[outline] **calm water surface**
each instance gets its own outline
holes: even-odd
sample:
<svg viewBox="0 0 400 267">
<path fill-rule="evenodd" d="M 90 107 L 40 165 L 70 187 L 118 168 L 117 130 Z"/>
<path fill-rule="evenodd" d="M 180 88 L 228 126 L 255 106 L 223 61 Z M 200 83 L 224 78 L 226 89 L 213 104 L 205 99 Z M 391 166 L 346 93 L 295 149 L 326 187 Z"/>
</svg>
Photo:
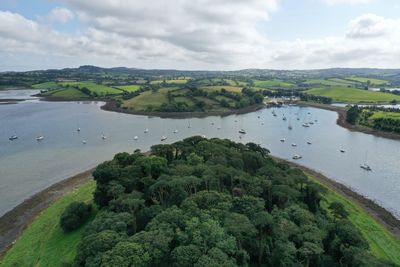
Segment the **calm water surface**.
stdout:
<svg viewBox="0 0 400 267">
<path fill-rule="evenodd" d="M 223 117 L 212 117 L 197 119 L 170 119 L 152 118 L 104 111 L 99 108 L 103 103 L 89 102 L 47 102 L 35 100 L 30 100 L 14 105 L 0 105 L 0 215 L 11 209 L 33 194 L 63 179 L 93 167 L 105 160 L 111 159 L 115 153 L 124 151 L 131 152 L 137 149 L 148 150 L 151 145 L 159 143 L 162 135 L 169 136 L 165 143 L 171 143 L 193 135 L 205 135 L 209 137 L 229 138 L 235 141 L 258 143 L 271 150 L 273 155 L 290 160 L 295 153 L 304 156 L 296 163 L 312 168 L 370 198 L 389 210 L 400 219 L 400 169 L 399 160 L 400 142 L 349 131 L 336 125 L 337 114 L 330 111 L 306 107 L 292 106 L 276 109 L 277 117 L 272 116 L 271 109 L 266 109 L 253 113 Z M 359 167 L 365 160 L 374 171 L 368 173 Z M 302 122 L 313 120 L 318 122 L 308 128 L 302 127 Z M 248 132 L 240 140 L 238 130 L 244 128 Z M 17 133 L 19 140 L 9 141 L 8 137 Z M 44 139 L 38 143 L 35 138 L 39 135 L 43 135 Z M 101 137 L 102 133 L 108 137 L 104 142 Z M 292 131 L 287 128 L 290 122 L 293 127 Z M 280 142 L 280 138 L 287 138 L 284 143 Z M 287 116 L 287 121 L 282 120 L 283 115 Z M 341 153 L 339 149 L 344 149 L 347 153 Z M 143 133 L 148 127 L 149 133 Z M 78 134 L 77 127 L 82 128 Z M 134 140 L 134 136 L 138 136 L 138 140 Z M 86 139 L 86 145 L 81 142 Z M 307 141 L 313 142 L 308 146 Z M 188 128 L 189 121 L 192 128 Z M 298 145 L 293 148 L 292 143 Z M 179 132 L 174 134 L 176 128 Z"/>
</svg>

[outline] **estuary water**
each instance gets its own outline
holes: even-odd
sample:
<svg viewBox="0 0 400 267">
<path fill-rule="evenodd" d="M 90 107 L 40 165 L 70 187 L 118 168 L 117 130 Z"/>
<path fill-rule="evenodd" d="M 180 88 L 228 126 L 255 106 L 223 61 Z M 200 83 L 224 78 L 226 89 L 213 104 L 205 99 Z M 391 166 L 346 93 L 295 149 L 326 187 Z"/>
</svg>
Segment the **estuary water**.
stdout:
<svg viewBox="0 0 400 267">
<path fill-rule="evenodd" d="M 337 115 L 335 112 L 308 107 L 289 106 L 275 109 L 276 117 L 272 113 L 273 109 L 265 109 L 251 113 L 231 116 L 184 119 L 171 119 L 123 114 L 100 110 L 101 102 L 47 102 L 34 99 L 10 105 L 0 105 L 0 216 L 37 192 L 57 182 L 93 167 L 102 162 L 111 159 L 115 153 L 124 151 L 132 153 L 135 149 L 148 150 L 152 145 L 161 143 L 160 139 L 163 135 L 169 137 L 163 143 L 171 143 L 193 135 L 203 135 L 210 137 L 228 138 L 232 140 L 245 143 L 250 142 L 258 143 L 270 150 L 272 155 L 292 161 L 293 155 L 297 154 L 303 157 L 295 162 L 320 172 L 328 177 L 345 185 L 373 200 L 393 213 L 396 217 L 400 219 L 400 169 L 399 160 L 400 142 L 346 130 L 336 124 Z M 359 166 L 365 162 L 373 169 L 369 172 L 364 170 Z M 243 128 L 247 133 L 240 138 L 238 131 Z M 311 121 L 315 124 L 303 128 L 302 124 Z M 19 136 L 15 141 L 8 140 L 11 135 Z M 41 135 L 45 138 L 37 142 L 36 137 Z M 290 123 L 292 130 L 287 129 Z M 148 133 L 143 132 L 148 127 Z M 280 142 L 283 137 L 286 142 Z M 107 136 L 104 141 L 102 135 Z"/>
</svg>

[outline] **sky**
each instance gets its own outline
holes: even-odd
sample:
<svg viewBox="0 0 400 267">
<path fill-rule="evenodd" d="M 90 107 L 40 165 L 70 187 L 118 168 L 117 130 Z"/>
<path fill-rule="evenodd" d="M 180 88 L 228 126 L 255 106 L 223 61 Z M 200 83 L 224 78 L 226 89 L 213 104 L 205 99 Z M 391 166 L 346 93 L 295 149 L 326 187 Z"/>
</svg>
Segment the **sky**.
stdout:
<svg viewBox="0 0 400 267">
<path fill-rule="evenodd" d="M 277 69 L 311 69 L 341 67 L 359 67 L 400 68 L 400 0 L 126 0 L 0 0 L 0 71 L 20 71 L 40 69 L 75 67 L 82 65 L 94 65 L 104 67 L 117 67 L 121 66 L 150 69 L 218 70 L 234 70 L 250 68 Z"/>
</svg>

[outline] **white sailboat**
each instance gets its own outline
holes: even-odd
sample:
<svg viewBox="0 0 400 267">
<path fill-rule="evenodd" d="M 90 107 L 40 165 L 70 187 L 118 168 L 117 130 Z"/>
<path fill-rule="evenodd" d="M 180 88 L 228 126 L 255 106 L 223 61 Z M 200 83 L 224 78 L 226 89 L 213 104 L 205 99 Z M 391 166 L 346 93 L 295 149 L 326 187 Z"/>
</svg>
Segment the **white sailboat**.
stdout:
<svg viewBox="0 0 400 267">
<path fill-rule="evenodd" d="M 367 171 L 372 171 L 371 167 L 365 162 L 367 162 L 368 152 L 367 150 L 364 161 L 364 163 L 360 165 L 360 169 L 361 168 Z"/>
<path fill-rule="evenodd" d="M 134 136 L 133 140 L 134 138 L 134 140 L 138 140 L 138 136 Z"/>
<path fill-rule="evenodd" d="M 149 129 L 147 127 L 144 131 L 144 133 L 148 133 L 149 131 Z"/>
<path fill-rule="evenodd" d="M 168 137 L 164 135 L 161 137 L 161 141 L 165 141 Z"/>
</svg>

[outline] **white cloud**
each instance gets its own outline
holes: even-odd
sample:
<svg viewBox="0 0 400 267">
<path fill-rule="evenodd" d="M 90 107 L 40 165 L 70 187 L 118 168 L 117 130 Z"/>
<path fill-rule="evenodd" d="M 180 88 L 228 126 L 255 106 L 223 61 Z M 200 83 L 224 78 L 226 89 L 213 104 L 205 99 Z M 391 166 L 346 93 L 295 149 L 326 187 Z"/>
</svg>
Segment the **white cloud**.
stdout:
<svg viewBox="0 0 400 267">
<path fill-rule="evenodd" d="M 350 21 L 347 29 L 343 29 L 343 35 L 309 40 L 300 39 L 293 41 L 271 41 L 257 30 L 258 23 L 274 18 L 270 15 L 278 8 L 278 2 L 274 0 L 201 0 L 197 1 L 175 0 L 164 1 L 160 0 L 149 1 L 107 0 L 102 1 L 88 0 L 84 1 L 70 0 L 68 7 L 88 28 L 72 33 L 58 32 L 45 23 L 28 19 L 16 13 L 0 11 L 0 66 L 13 66 L 9 59 L 14 57 L 16 62 L 24 62 L 44 67 L 50 62 L 61 67 L 74 65 L 93 64 L 104 66 L 129 66 L 143 68 L 214 69 L 269 68 L 295 69 L 337 67 L 397 67 L 400 60 L 400 20 L 388 19 L 371 14 L 366 14 Z"/>
<path fill-rule="evenodd" d="M 376 0 L 322 0 L 322 1 L 331 6 L 337 5 L 341 5 L 343 4 L 347 5 L 351 5 L 368 4 L 373 2 Z"/>
<path fill-rule="evenodd" d="M 58 22 L 65 23 L 71 20 L 75 17 L 74 13 L 70 10 L 66 8 L 62 7 L 57 7 L 53 9 L 52 9 L 47 16 L 42 19 L 49 21 L 50 22 Z"/>
</svg>

